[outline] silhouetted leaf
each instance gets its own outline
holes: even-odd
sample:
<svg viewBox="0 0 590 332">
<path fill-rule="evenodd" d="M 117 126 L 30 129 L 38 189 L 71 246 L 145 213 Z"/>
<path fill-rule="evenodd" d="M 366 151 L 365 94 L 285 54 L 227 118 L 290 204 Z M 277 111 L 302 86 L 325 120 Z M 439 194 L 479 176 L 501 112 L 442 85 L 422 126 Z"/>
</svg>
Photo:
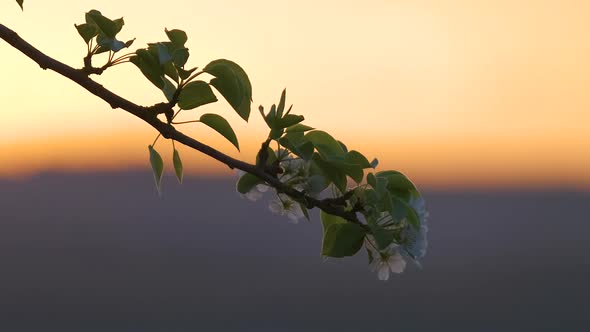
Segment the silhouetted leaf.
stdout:
<svg viewBox="0 0 590 332">
<path fill-rule="evenodd" d="M 91 41 L 90 40 L 98 34 L 98 29 L 95 25 L 85 23 L 78 25 L 74 24 L 78 32 L 87 44 Z"/>
<path fill-rule="evenodd" d="M 287 133 L 292 132 L 304 132 L 316 129 L 299 123 L 286 128 L 286 131 Z"/>
<path fill-rule="evenodd" d="M 176 69 L 181 79 L 185 80 L 197 69 L 198 69 L 197 67 L 191 68 L 193 69 L 186 70 L 182 68 L 175 64 Z"/>
<path fill-rule="evenodd" d="M 322 222 L 324 229 L 324 233 L 322 245 L 322 255 L 329 257 L 335 257 L 337 258 L 351 256 L 355 255 L 362 247 L 366 234 L 365 230 L 360 225 L 347 222 L 347 221 L 340 217 L 328 214 L 323 211 L 321 213 Z"/>
<path fill-rule="evenodd" d="M 210 81 L 211 85 L 215 87 L 242 118 L 247 121 L 250 113 L 250 104 L 252 100 L 252 88 L 248 76 L 242 68 L 234 62 L 224 59 L 218 59 L 209 64 L 202 70 L 216 77 Z"/>
<path fill-rule="evenodd" d="M 85 14 L 87 23 L 92 22 L 96 24 L 101 33 L 102 33 L 107 37 L 114 39 L 116 35 L 121 29 L 124 23 L 122 18 L 115 21 L 113 21 L 102 15 L 98 10 L 92 10 Z"/>
<path fill-rule="evenodd" d="M 183 165 L 178 152 L 175 148 L 173 154 L 173 163 L 175 171 L 176 176 L 180 183 L 182 184 L 183 178 Z"/>
<path fill-rule="evenodd" d="M 277 127 L 282 128 L 280 129 L 290 127 L 304 121 L 304 117 L 300 115 L 288 114 L 284 116 L 284 117 L 277 121 Z"/>
<path fill-rule="evenodd" d="M 172 29 L 172 30 L 165 29 L 165 31 L 169 39 L 176 47 L 177 48 L 184 48 L 184 44 L 186 43 L 187 39 L 187 35 L 184 31 L 176 29 Z"/>
<path fill-rule="evenodd" d="M 412 206 L 408 204 L 405 200 L 395 195 L 391 195 L 392 199 L 394 200 L 394 204 L 396 203 L 402 206 L 406 209 L 406 213 L 405 217 L 409 224 L 413 226 L 414 228 L 419 229 L 420 227 L 420 220 L 416 212 Z"/>
<path fill-rule="evenodd" d="M 341 192 L 345 192 L 347 187 L 347 180 L 345 172 L 341 169 L 337 167 L 333 164 L 323 159 L 318 153 L 314 153 L 312 159 L 312 165 L 315 165 L 324 177 L 333 183 Z"/>
<path fill-rule="evenodd" d="M 101 49 L 95 53 L 97 54 L 109 51 L 117 52 L 124 48 L 126 44 L 116 39 L 108 37 L 102 34 L 98 34 L 97 37 L 97 42 L 99 46 L 100 44 Z"/>
<path fill-rule="evenodd" d="M 153 172 L 155 183 L 159 194 L 160 192 L 161 194 L 161 182 L 163 171 L 164 166 L 163 161 L 159 153 L 150 145 L 148 146 L 150 157 L 150 162 Z"/>
<path fill-rule="evenodd" d="M 370 162 L 372 168 L 374 169 L 378 166 L 379 162 L 377 158 L 374 158 L 371 162 L 371 164 Z"/>
<path fill-rule="evenodd" d="M 167 79 L 163 77 L 164 85 L 162 89 L 162 90 L 166 98 L 169 102 L 171 102 L 176 91 L 176 86 Z"/>
<path fill-rule="evenodd" d="M 162 43 L 157 43 L 158 57 L 158 58 L 160 65 L 163 65 L 171 61 L 172 61 L 172 56 L 170 53 L 168 48 Z"/>
<path fill-rule="evenodd" d="M 222 135 L 228 140 L 239 150 L 239 144 L 235 133 L 228 122 L 222 117 L 216 114 L 204 114 L 200 117 L 200 121 L 215 130 Z"/>
<path fill-rule="evenodd" d="M 217 99 L 212 90 L 210 86 L 206 82 L 202 81 L 194 81 L 187 84 L 181 91 L 179 95 L 178 102 L 178 106 L 182 109 L 186 110 L 193 109 L 200 106 L 217 101 Z"/>
<path fill-rule="evenodd" d="M 327 160 L 336 159 L 344 160 L 345 152 L 340 144 L 330 135 L 324 131 L 314 130 L 306 133 L 305 137 L 308 141 L 312 142 L 315 147 L 323 158 Z"/>
<path fill-rule="evenodd" d="M 171 78 L 177 83 L 179 83 L 179 77 L 178 72 L 172 61 L 170 61 L 163 65 L 163 70 L 166 75 Z"/>
<path fill-rule="evenodd" d="M 277 107 L 277 117 L 282 119 L 285 106 L 286 98 L 286 89 L 284 89 L 281 95 L 281 97 L 279 103 Z"/>
<path fill-rule="evenodd" d="M 345 158 L 346 162 L 349 163 L 358 165 L 362 168 L 371 168 L 371 164 L 370 164 L 365 156 L 358 152 L 354 150 L 350 150 L 347 154 Z"/>
<path fill-rule="evenodd" d="M 251 190 L 257 185 L 263 183 L 265 183 L 257 177 L 249 173 L 246 173 L 241 176 L 236 185 L 236 189 L 239 193 L 244 194 L 248 193 Z"/>
<path fill-rule="evenodd" d="M 186 48 L 181 48 L 173 51 L 172 56 L 172 60 L 174 64 L 180 67 L 184 67 L 189 57 L 189 50 Z"/>
<path fill-rule="evenodd" d="M 377 183 L 377 181 L 375 175 L 373 173 L 369 173 L 368 175 L 367 173 L 367 183 L 373 187 L 374 188 L 376 187 Z"/>
<path fill-rule="evenodd" d="M 369 224 L 369 228 L 370 227 L 377 246 L 379 250 L 383 250 L 387 248 L 394 240 L 395 232 L 373 224 Z"/>
<path fill-rule="evenodd" d="M 164 88 L 163 72 L 159 64 L 157 57 L 146 49 L 138 49 L 136 52 L 136 56 L 130 57 L 130 62 L 134 63 L 149 80 L 160 89 Z"/>
<path fill-rule="evenodd" d="M 415 186 L 403 173 L 396 171 L 391 170 L 387 171 L 384 171 L 376 173 L 376 177 L 382 177 L 387 179 L 388 183 L 388 189 L 391 191 L 403 191 L 416 190 Z"/>
</svg>

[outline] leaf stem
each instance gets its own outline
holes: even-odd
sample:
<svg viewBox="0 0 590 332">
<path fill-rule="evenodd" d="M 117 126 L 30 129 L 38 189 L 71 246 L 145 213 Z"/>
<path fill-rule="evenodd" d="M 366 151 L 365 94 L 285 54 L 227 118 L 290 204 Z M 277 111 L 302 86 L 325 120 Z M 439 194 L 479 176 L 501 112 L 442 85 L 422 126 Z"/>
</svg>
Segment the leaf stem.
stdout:
<svg viewBox="0 0 590 332">
<path fill-rule="evenodd" d="M 113 65 L 120 61 L 125 60 L 129 58 L 134 55 L 136 54 L 134 53 L 127 53 L 117 58 L 110 62 L 113 64 Z"/>
<path fill-rule="evenodd" d="M 198 120 L 191 120 L 189 121 L 175 122 L 171 122 L 171 124 L 178 125 L 193 123 L 198 123 L 202 121 Z"/>
<path fill-rule="evenodd" d="M 202 74 L 206 72 L 203 71 L 198 71 L 200 72 L 195 73 L 185 80 L 181 82 L 178 88 L 178 89 L 182 89 L 184 86 L 197 77 Z"/>
<path fill-rule="evenodd" d="M 152 144 L 152 147 L 154 147 L 156 143 L 161 136 L 163 134 L 159 133 L 158 134 Z"/>
</svg>

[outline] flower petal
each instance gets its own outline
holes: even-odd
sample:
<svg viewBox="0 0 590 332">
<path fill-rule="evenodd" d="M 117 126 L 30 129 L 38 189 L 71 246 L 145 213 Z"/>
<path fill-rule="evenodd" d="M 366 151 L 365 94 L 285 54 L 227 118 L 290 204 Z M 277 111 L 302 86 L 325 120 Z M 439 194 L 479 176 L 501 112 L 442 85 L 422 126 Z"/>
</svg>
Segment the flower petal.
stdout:
<svg viewBox="0 0 590 332">
<path fill-rule="evenodd" d="M 245 197 L 251 201 L 256 201 L 262 198 L 262 193 L 254 189 L 245 194 L 244 193 Z"/>
<path fill-rule="evenodd" d="M 396 253 L 396 254 L 389 257 L 386 262 L 388 267 L 391 272 L 396 273 L 401 273 L 405 270 L 406 263 L 402 256 L 398 253 Z"/>
<path fill-rule="evenodd" d="M 284 212 L 283 205 L 281 201 L 277 199 L 276 199 L 269 201 L 269 209 L 274 213 L 282 215 Z"/>
<path fill-rule="evenodd" d="M 388 264 L 387 264 L 384 262 L 379 262 L 377 266 L 377 275 L 379 280 L 384 281 L 388 280 L 389 278 L 389 269 Z"/>
</svg>

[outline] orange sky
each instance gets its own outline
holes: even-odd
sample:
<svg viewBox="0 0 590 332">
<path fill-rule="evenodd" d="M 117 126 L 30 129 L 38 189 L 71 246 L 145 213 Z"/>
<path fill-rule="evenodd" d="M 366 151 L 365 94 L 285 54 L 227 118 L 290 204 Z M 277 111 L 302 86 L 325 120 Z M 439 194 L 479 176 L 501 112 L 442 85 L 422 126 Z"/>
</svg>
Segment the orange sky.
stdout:
<svg viewBox="0 0 590 332">
<path fill-rule="evenodd" d="M 526 0 L 374 1 L 174 1 L 175 10 L 164 10 L 159 6 L 136 8 L 139 1 L 26 1 L 24 14 L 13 1 L 0 1 L 0 21 L 46 53 L 74 66 L 80 66 L 86 47 L 72 25 L 83 21 L 83 13 L 95 7 L 111 18 L 126 17 L 122 38 L 137 37 L 135 46 L 165 39 L 164 27 L 187 30 L 191 57 L 188 64 L 203 66 L 211 60 L 222 57 L 234 60 L 246 69 L 254 86 L 254 106 L 276 103 L 283 86 L 288 88 L 288 101 L 295 104 L 294 112 L 305 115 L 309 125 L 326 130 L 369 157 L 379 157 L 383 168 L 402 170 L 424 187 L 506 186 L 590 188 L 590 58 L 589 20 L 590 2 Z M 0 176 L 26 175 L 48 169 L 57 170 L 148 168 L 147 147 L 156 135 L 143 122 L 119 110 L 110 110 L 109 106 L 53 72 L 45 72 L 1 41 L 0 113 L 3 125 L 0 134 Z M 232 155 L 250 160 L 266 132 L 256 111 L 247 125 L 226 104 L 220 103 L 205 110 L 225 115 L 235 128 L 243 148 L 241 155 L 209 129 L 191 126 L 182 129 Z M 97 80 L 112 90 L 140 104 L 150 105 L 164 98 L 132 65 L 115 67 Z M 186 149 L 182 151 L 188 172 L 227 172 L 223 166 Z M 197 111 L 188 111 L 185 119 L 196 117 Z"/>
</svg>

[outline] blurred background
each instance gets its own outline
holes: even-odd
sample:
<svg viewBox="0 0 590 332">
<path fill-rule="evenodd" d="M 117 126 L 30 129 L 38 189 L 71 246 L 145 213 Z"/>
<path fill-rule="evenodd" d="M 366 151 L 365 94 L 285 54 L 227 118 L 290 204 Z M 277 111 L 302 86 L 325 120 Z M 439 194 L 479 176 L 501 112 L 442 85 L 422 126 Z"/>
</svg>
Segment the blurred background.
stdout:
<svg viewBox="0 0 590 332">
<path fill-rule="evenodd" d="M 589 1 L 392 1 L 207 1 L 177 1 L 156 6 L 132 1 L 30 2 L 22 14 L 14 1 L 0 2 L 0 20 L 46 54 L 79 68 L 86 49 L 73 24 L 84 22 L 84 12 L 94 8 L 111 18 L 125 17 L 122 39 L 137 37 L 134 48 L 165 39 L 164 28 L 180 28 L 189 33 L 190 65 L 202 67 L 215 58 L 228 58 L 242 65 L 253 83 L 254 106 L 276 104 L 283 88 L 287 87 L 287 102 L 294 104 L 293 112 L 305 115 L 307 124 L 329 132 L 352 148 L 381 161 L 380 168 L 404 171 L 423 190 L 430 213 L 430 250 L 421 270 L 413 267 L 386 283 L 378 282 L 361 255 L 348 260 L 322 262 L 319 253 L 322 232 L 316 214 L 311 223 L 292 224 L 268 211 L 266 203 L 251 203 L 234 192 L 235 173 L 194 151 L 180 148 L 188 178 L 181 187 L 169 176 L 164 179 L 163 197 L 157 195 L 150 172 L 147 147 L 157 134 L 140 120 L 109 106 L 53 72 L 45 71 L 1 41 L 0 115 L 3 123 L 0 138 L 0 329 L 12 331 L 105 331 L 191 331 L 202 327 L 212 331 L 379 330 L 401 328 L 410 331 L 529 331 L 554 330 L 585 331 L 589 320 L 590 246 L 584 235 L 590 230 L 590 78 Z M 256 111 L 246 124 L 223 101 L 204 110 L 225 115 L 237 132 L 241 153 L 210 129 L 189 124 L 180 130 L 233 156 L 250 161 L 267 132 Z M 164 98 L 131 64 L 113 68 L 96 79 L 113 91 L 140 104 L 150 105 Z M 171 145 L 162 139 L 156 147 L 171 165 Z M 197 119 L 202 110 L 184 111 L 183 120 Z"/>
</svg>

